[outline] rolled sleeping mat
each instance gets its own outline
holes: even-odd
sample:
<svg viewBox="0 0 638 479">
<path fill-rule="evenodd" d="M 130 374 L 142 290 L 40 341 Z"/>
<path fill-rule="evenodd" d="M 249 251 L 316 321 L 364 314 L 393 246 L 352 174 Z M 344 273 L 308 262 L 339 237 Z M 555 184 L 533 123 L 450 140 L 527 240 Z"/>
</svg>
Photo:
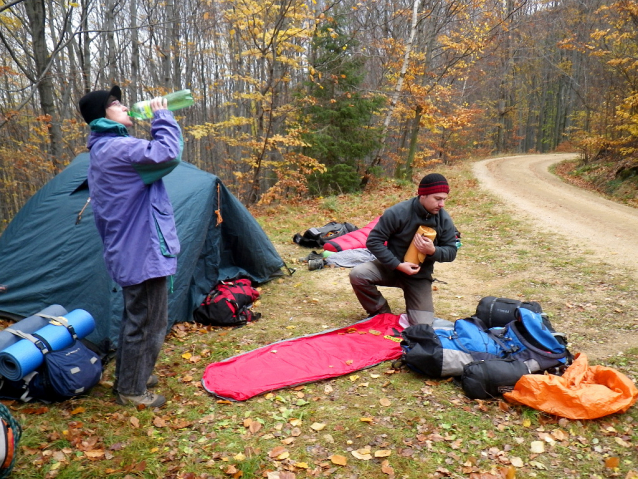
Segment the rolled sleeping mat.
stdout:
<svg viewBox="0 0 638 479">
<path fill-rule="evenodd" d="M 29 340 L 21 339 L 20 341 L 9 347 L 0 353 L 0 374 L 10 380 L 14 381 L 18 381 L 31 372 L 37 369 L 42 363 L 44 359 L 43 354 L 37 346 Z"/>
<path fill-rule="evenodd" d="M 19 339 L 19 341 L 0 352 L 0 374 L 10 380 L 18 381 L 39 367 L 43 361 L 43 353 L 30 339 Z M 45 345 L 53 351 L 61 350 L 71 345 L 75 340 L 66 326 L 49 323 L 33 333 L 34 338 L 42 340 Z M 79 340 L 84 338 L 94 330 L 95 322 L 92 316 L 84 310 L 76 309 L 62 316 L 74 330 Z"/>
<path fill-rule="evenodd" d="M 50 346 L 51 350 L 56 351 L 63 349 L 71 345 L 75 341 L 63 320 L 60 322 L 50 323 L 33 333 L 33 335 L 45 341 Z M 86 311 L 82 309 L 76 309 L 62 316 L 67 321 L 69 326 L 74 330 L 78 339 L 83 339 L 95 329 L 95 322 L 92 316 Z"/>
<path fill-rule="evenodd" d="M 66 309 L 58 304 L 49 306 L 35 315 L 27 317 L 15 323 L 10 326 L 12 329 L 31 334 L 49 324 L 49 320 L 37 315 L 38 314 L 42 314 L 52 316 L 63 316 L 68 313 Z M 1 351 L 21 340 L 21 338 L 7 331 L 3 330 L 0 333 L 0 351 Z"/>
</svg>

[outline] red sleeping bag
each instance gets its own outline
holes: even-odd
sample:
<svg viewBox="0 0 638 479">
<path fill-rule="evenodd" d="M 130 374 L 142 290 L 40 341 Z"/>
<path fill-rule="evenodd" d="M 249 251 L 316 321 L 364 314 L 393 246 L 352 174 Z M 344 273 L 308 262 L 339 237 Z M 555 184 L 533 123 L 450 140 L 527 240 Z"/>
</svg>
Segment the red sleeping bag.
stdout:
<svg viewBox="0 0 638 479">
<path fill-rule="evenodd" d="M 338 237 L 325 243 L 323 247 L 326 251 L 336 252 L 360 248 L 366 248 L 366 243 L 369 233 L 379 220 L 380 216 L 379 216 L 363 227 L 359 229 Z"/>
<path fill-rule="evenodd" d="M 332 378 L 370 367 L 385 361 L 398 359 L 402 352 L 396 332 L 404 330 L 399 324 L 400 316 L 391 314 L 381 314 L 347 327 L 282 341 L 208 365 L 202 379 L 202 384 L 207 391 L 221 398 L 242 401 L 263 393 L 287 387 Z"/>
</svg>

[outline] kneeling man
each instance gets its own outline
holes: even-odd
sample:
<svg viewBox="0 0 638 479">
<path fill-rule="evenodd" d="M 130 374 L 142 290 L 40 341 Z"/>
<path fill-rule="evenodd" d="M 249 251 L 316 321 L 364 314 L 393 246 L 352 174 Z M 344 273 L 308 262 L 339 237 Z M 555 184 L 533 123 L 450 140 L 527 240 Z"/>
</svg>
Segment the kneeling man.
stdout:
<svg viewBox="0 0 638 479">
<path fill-rule="evenodd" d="M 442 174 L 433 173 L 425 176 L 420 182 L 417 196 L 388 208 L 368 236 L 366 246 L 377 259 L 357 266 L 350 271 L 350 282 L 359 301 L 368 314 L 372 316 L 378 314 L 392 312 L 387 302 L 376 286 L 398 287 L 403 289 L 409 324 L 427 323 L 432 324 L 434 317 L 434 309 L 432 296 L 432 275 L 435 262 L 450 262 L 454 260 L 457 252 L 456 239 L 456 229 L 450 216 L 443 208 L 449 193 L 449 184 Z M 433 240 L 417 232 L 421 225 L 435 231 L 436 235 Z M 416 249 L 418 260 L 405 258 L 411 243 Z"/>
</svg>

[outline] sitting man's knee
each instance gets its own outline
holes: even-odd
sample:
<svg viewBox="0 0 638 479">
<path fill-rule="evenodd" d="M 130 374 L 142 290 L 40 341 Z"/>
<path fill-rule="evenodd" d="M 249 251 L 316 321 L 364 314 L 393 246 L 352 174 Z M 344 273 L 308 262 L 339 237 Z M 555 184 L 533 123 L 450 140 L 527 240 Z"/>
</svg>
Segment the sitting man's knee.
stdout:
<svg viewBox="0 0 638 479">
<path fill-rule="evenodd" d="M 367 269 L 360 267 L 364 265 L 358 265 L 351 269 L 349 273 L 350 284 L 366 284 L 370 282 L 366 279 L 365 270 Z"/>
</svg>

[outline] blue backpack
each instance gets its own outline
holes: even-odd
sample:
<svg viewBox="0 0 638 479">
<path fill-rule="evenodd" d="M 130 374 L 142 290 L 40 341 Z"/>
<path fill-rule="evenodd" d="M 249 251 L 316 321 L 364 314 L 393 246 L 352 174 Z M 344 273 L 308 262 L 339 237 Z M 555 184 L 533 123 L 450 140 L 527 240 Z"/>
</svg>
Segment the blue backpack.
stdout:
<svg viewBox="0 0 638 479">
<path fill-rule="evenodd" d="M 523 362 L 530 373 L 534 373 L 546 371 L 557 372 L 564 370 L 571 362 L 571 355 L 566 347 L 566 341 L 563 335 L 555 332 L 546 315 L 523 308 L 517 308 L 516 319 L 503 327 L 487 328 L 481 319 L 475 317 L 460 319 L 448 326 L 434 328 L 430 325 L 420 324 L 408 327 L 402 333 L 403 338 L 401 345 L 403 350 L 402 361 L 413 370 L 432 378 L 457 377 L 462 375 L 464 366 L 475 361 L 512 358 Z"/>
</svg>

